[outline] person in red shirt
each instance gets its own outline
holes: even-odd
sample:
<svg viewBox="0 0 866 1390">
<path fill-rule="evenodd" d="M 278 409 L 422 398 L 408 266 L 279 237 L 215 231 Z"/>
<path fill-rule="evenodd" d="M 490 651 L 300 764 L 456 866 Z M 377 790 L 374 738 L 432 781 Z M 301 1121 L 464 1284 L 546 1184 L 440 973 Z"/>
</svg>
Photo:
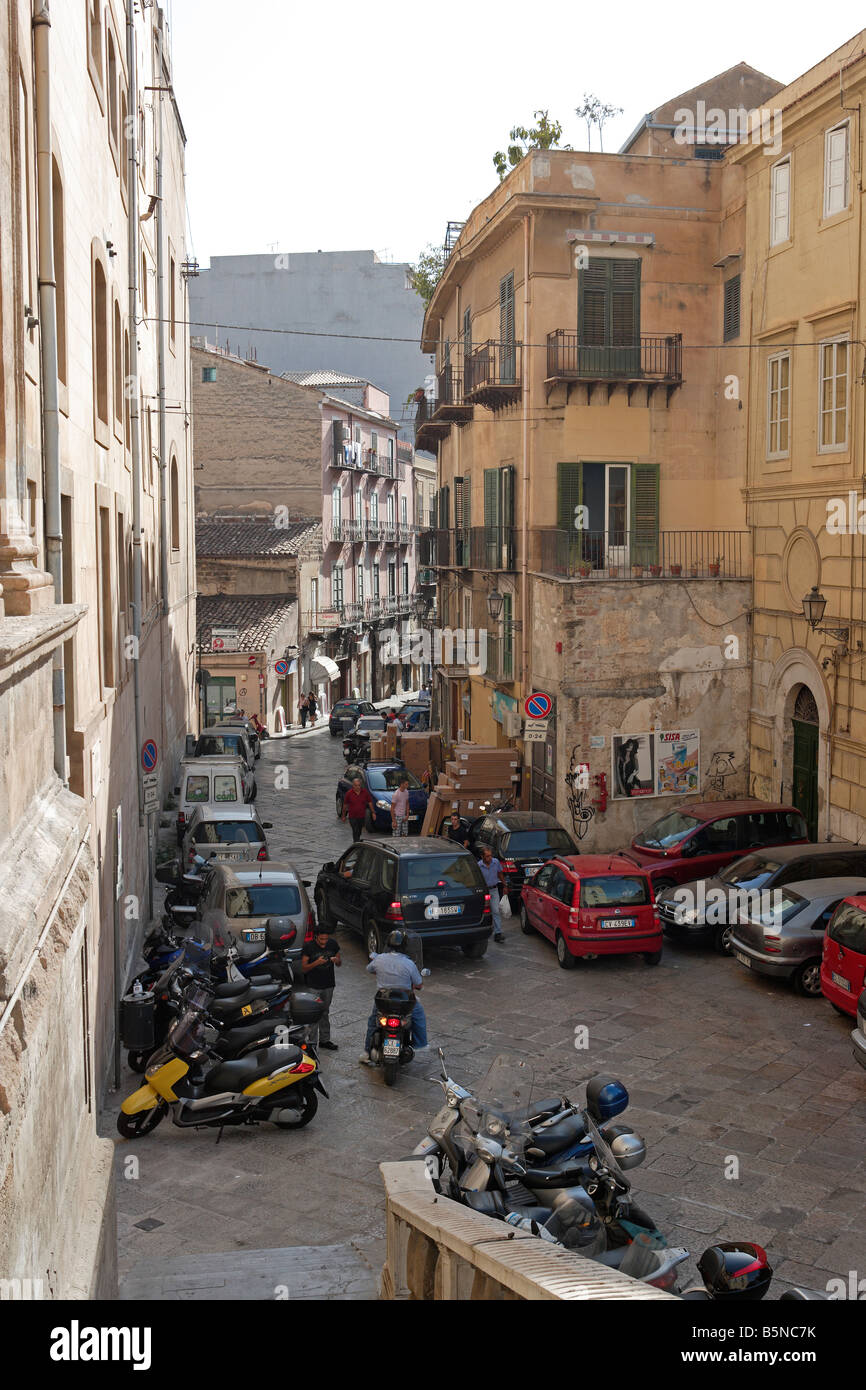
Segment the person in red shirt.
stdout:
<svg viewBox="0 0 866 1390">
<path fill-rule="evenodd" d="M 353 841 L 360 840 L 363 827 L 367 806 L 373 807 L 373 799 L 369 791 L 364 786 L 360 776 L 353 778 L 352 787 L 344 794 L 342 820 L 348 819 L 352 828 Z"/>
</svg>

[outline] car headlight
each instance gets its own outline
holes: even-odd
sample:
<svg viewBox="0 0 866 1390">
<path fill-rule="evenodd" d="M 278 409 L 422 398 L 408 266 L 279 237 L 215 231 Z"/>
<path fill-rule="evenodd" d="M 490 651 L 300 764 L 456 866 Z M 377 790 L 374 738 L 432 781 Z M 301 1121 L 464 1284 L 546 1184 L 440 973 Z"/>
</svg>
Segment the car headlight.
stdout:
<svg viewBox="0 0 866 1390">
<path fill-rule="evenodd" d="M 377 808 L 381 809 L 386 810 L 390 809 L 390 803 L 386 801 L 382 800 L 377 800 L 375 804 Z"/>
</svg>

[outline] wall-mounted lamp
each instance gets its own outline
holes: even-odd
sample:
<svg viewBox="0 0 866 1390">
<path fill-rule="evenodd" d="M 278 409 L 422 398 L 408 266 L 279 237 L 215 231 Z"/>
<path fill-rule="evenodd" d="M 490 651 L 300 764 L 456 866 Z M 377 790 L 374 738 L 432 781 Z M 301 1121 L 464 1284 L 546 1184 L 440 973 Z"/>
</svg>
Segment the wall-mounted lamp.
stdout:
<svg viewBox="0 0 866 1390">
<path fill-rule="evenodd" d="M 842 645 L 839 656 L 847 655 L 849 649 L 848 642 L 850 631 L 848 627 L 838 628 L 820 627 L 827 605 L 827 599 L 814 584 L 810 591 L 802 600 L 803 613 L 812 631 L 819 632 L 837 639 Z"/>
</svg>

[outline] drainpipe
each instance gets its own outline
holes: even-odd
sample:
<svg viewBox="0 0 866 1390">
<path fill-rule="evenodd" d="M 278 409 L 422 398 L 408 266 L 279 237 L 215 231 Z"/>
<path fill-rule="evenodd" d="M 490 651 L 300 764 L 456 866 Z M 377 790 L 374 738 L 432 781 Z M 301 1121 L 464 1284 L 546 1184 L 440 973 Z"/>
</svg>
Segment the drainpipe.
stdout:
<svg viewBox="0 0 866 1390">
<path fill-rule="evenodd" d="M 48 0 L 38 0 L 33 20 L 35 110 L 37 157 L 38 237 L 38 282 L 42 387 L 41 398 L 44 480 L 44 518 L 47 568 L 54 582 L 55 603 L 63 604 L 61 499 L 60 488 L 58 361 L 54 240 L 50 98 L 50 18 Z M 55 773 L 64 785 L 68 785 L 66 762 L 65 691 L 63 645 L 59 643 L 54 650 L 52 665 L 54 759 Z"/>
<path fill-rule="evenodd" d="M 522 403 L 523 417 L 521 528 L 521 666 L 522 694 L 526 695 L 529 689 L 528 618 L 528 529 L 530 446 L 529 427 L 531 378 L 529 352 L 530 334 L 530 244 L 531 214 L 524 215 L 524 292 L 523 355 L 522 369 L 523 379 Z"/>
<path fill-rule="evenodd" d="M 160 483 L 160 578 L 163 616 L 169 612 L 168 555 L 166 389 L 165 281 L 163 179 L 163 30 L 158 25 L 158 71 L 155 84 L 157 91 L 157 135 L 155 156 L 156 176 L 157 300 L 158 417 L 158 436 Z"/>
<path fill-rule="evenodd" d="M 137 137 L 137 84 L 134 0 L 126 0 L 126 45 L 128 78 L 126 143 L 127 161 L 128 234 L 130 380 L 126 383 L 129 394 L 132 477 L 133 611 L 133 683 L 135 739 L 134 760 L 137 777 L 139 826 L 144 826 L 143 771 L 139 754 L 142 742 L 140 683 L 140 654 L 142 602 L 140 398 L 137 330 L 138 318 L 138 275 L 139 253 Z M 152 858 L 151 837 L 148 833 L 148 855 Z"/>
</svg>

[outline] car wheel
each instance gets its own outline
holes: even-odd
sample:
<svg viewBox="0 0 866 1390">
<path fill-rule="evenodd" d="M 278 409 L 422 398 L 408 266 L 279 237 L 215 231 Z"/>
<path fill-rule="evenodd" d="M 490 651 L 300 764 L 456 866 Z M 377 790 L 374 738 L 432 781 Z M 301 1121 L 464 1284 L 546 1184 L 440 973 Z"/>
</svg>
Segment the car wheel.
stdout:
<svg viewBox="0 0 866 1390">
<path fill-rule="evenodd" d="M 258 792 L 257 782 L 254 779 L 250 798 L 250 803 L 255 802 Z"/>
<path fill-rule="evenodd" d="M 569 950 L 564 937 L 561 933 L 557 933 L 556 940 L 556 955 L 559 966 L 564 969 L 573 969 L 576 964 L 576 959 Z"/>
<path fill-rule="evenodd" d="M 821 962 L 819 958 L 814 958 L 801 964 L 794 973 L 792 980 L 796 992 L 805 997 L 816 998 L 822 995 L 820 975 Z"/>
<path fill-rule="evenodd" d="M 485 955 L 488 947 L 488 941 L 486 938 L 482 940 L 470 943 L 464 944 L 461 949 L 466 957 L 472 959 L 479 959 Z"/>
<path fill-rule="evenodd" d="M 534 929 L 531 923 L 526 910 L 525 904 L 521 903 L 519 916 L 520 918 L 520 927 L 523 934 L 530 935 L 534 934 Z"/>
<path fill-rule="evenodd" d="M 344 802 L 341 794 L 337 792 L 336 799 L 336 813 L 338 818 L 341 820 L 344 808 Z"/>
<path fill-rule="evenodd" d="M 380 928 L 375 922 L 368 922 L 365 932 L 365 940 L 368 952 L 371 954 L 380 954 L 385 950 L 385 945 Z"/>
<path fill-rule="evenodd" d="M 661 950 L 654 952 L 650 952 L 644 953 L 644 957 L 645 963 L 649 966 L 657 966 L 660 962 L 662 958 L 662 951 Z"/>
<path fill-rule="evenodd" d="M 730 924 L 717 927 L 713 936 L 713 949 L 720 954 L 730 956 L 733 954 L 732 938 L 733 932 L 733 926 Z"/>
</svg>

